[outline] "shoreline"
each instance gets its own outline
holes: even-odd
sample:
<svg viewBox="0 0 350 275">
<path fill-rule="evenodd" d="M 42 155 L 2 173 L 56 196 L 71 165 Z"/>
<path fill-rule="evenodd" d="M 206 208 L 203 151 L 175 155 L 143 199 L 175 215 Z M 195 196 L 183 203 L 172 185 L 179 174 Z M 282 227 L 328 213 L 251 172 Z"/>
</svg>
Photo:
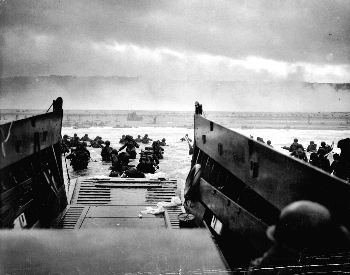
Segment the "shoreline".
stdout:
<svg viewBox="0 0 350 275">
<path fill-rule="evenodd" d="M 253 125 L 246 127 L 232 124 L 232 125 L 223 124 L 217 123 L 226 128 L 247 130 L 252 129 L 260 129 L 283 130 L 287 131 L 298 130 L 324 130 L 331 131 L 329 130 L 340 131 L 350 131 L 350 125 L 346 127 L 326 125 L 322 126 L 318 125 L 310 127 L 309 125 L 294 125 L 287 128 L 282 126 L 274 125 L 267 125 L 263 126 L 258 124 L 257 125 Z M 132 126 L 126 125 L 126 127 L 121 126 L 119 127 L 115 127 L 111 125 L 97 125 L 77 127 L 78 128 L 71 126 L 63 125 L 63 127 L 78 129 L 87 129 L 95 127 L 106 128 L 124 129 L 133 128 L 182 128 L 190 130 L 194 130 L 193 126 L 191 127 L 184 125 L 180 125 L 158 124 L 146 124 L 144 125 L 136 125 Z"/>
<path fill-rule="evenodd" d="M 250 113 L 230 113 L 205 113 L 205 117 L 227 128 L 242 129 L 259 129 L 294 130 L 323 130 L 350 131 L 350 112 L 346 113 Z M 76 129 L 87 129 L 91 127 L 135 128 L 142 127 L 165 127 L 193 129 L 193 113 L 175 112 L 159 112 L 155 111 L 149 112 L 144 111 L 135 113 L 134 118 L 130 119 L 130 113 L 118 111 L 115 113 L 92 111 L 79 112 L 65 111 L 62 123 L 62 127 L 73 127 Z M 19 112 L 13 111 L 5 112 L 2 110 L 0 118 L 0 124 L 8 123 L 14 120 L 24 119 L 33 116 L 33 112 L 28 110 Z"/>
</svg>

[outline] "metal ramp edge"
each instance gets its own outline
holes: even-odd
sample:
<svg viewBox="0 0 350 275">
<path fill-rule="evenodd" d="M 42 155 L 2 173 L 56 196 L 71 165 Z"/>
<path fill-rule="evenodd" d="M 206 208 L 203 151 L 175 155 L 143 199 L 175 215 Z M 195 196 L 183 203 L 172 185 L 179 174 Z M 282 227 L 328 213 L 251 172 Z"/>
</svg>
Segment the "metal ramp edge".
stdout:
<svg viewBox="0 0 350 275">
<path fill-rule="evenodd" d="M 85 215 L 87 212 L 89 208 L 83 205 L 70 205 L 65 213 L 61 219 L 55 227 L 55 229 L 78 229 L 79 225 L 81 224 L 81 220 Z"/>
<path fill-rule="evenodd" d="M 178 216 L 179 214 L 184 213 L 183 207 L 182 206 L 179 206 L 175 207 L 170 207 L 165 210 L 165 217 L 168 229 L 180 229 L 179 221 Z"/>
</svg>

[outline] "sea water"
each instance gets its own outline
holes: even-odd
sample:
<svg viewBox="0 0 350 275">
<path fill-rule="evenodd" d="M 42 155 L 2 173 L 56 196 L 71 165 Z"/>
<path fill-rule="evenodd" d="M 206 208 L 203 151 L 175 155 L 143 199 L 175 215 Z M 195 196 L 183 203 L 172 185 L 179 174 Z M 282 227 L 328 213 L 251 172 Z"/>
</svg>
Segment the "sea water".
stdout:
<svg viewBox="0 0 350 275">
<path fill-rule="evenodd" d="M 104 141 L 109 140 L 113 148 L 118 149 L 123 145 L 118 142 L 122 135 L 132 135 L 135 139 L 139 134 L 143 137 L 146 133 L 151 139 L 156 140 L 166 139 L 167 146 L 164 146 L 164 159 L 160 160 L 159 168 L 154 175 L 147 174 L 147 178 L 161 178 L 185 180 L 190 169 L 191 157 L 189 154 L 189 147 L 187 142 L 179 140 L 187 134 L 192 141 L 194 133 L 193 129 L 174 127 L 149 127 L 127 128 L 97 127 L 74 129 L 71 127 L 62 127 L 62 136 L 65 134 L 72 136 L 76 133 L 80 138 L 86 134 L 93 140 L 96 136 L 101 136 Z M 323 140 L 329 145 L 334 141 L 334 152 L 340 153 L 340 149 L 336 147 L 338 140 L 350 137 L 349 131 L 331 130 L 298 130 L 292 129 L 288 130 L 266 129 L 231 129 L 248 137 L 252 136 L 256 140 L 257 137 L 262 137 L 265 141 L 270 140 L 275 150 L 285 154 L 290 154 L 287 150 L 282 149 L 283 146 L 288 146 L 293 142 L 294 138 L 298 138 L 299 142 L 306 148 L 310 141 L 314 141 L 319 146 Z M 71 180 L 79 177 L 108 176 L 110 171 L 110 163 L 101 161 L 101 149 L 88 147 L 91 154 L 91 161 L 86 170 L 78 171 L 73 171 L 68 160 L 63 159 L 64 163 L 65 176 L 67 177 L 67 171 Z M 149 145 L 140 143 L 140 147 L 137 150 L 138 153 L 147 146 L 151 146 L 151 141 Z M 139 156 L 137 154 L 137 159 L 132 161 L 130 164 L 137 165 Z M 333 155 L 330 155 L 331 160 Z"/>
</svg>

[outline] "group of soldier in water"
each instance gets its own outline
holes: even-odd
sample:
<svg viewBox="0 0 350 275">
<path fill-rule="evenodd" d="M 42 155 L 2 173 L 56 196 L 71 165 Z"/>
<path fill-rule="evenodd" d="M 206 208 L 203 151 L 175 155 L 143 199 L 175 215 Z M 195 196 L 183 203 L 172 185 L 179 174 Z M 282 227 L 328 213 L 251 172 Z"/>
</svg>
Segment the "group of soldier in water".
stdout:
<svg viewBox="0 0 350 275">
<path fill-rule="evenodd" d="M 291 156 L 301 159 L 325 171 L 345 180 L 349 180 L 350 176 L 349 174 L 350 168 L 350 156 L 349 151 L 350 143 L 350 139 L 346 138 L 338 142 L 337 146 L 341 151 L 340 155 L 336 153 L 333 156 L 333 160 L 332 165 L 329 160 L 328 155 L 333 151 L 334 141 L 331 145 L 327 145 L 324 141 L 321 142 L 321 146 L 317 149 L 317 145 L 312 140 L 305 150 L 310 153 L 310 159 L 307 158 L 305 151 L 304 147 L 298 143 L 298 139 L 294 139 L 294 141 L 289 148 L 289 152 L 291 152 Z"/>
<path fill-rule="evenodd" d="M 136 148 L 139 148 L 139 143 L 147 144 L 152 141 L 152 147 L 147 147 L 141 151 L 140 156 L 139 165 L 135 168 L 141 172 L 139 175 L 135 171 L 135 177 L 142 176 L 142 173 L 154 173 L 158 169 L 159 159 L 163 158 L 164 149 L 161 147 L 166 145 L 166 141 L 164 137 L 161 141 L 154 141 L 145 134 L 142 138 L 140 134 L 136 139 L 129 135 L 123 135 L 119 142 L 124 145 L 119 150 L 113 149 L 110 145 L 109 141 L 103 141 L 102 137 L 98 136 L 94 139 L 90 139 L 87 133 L 81 139 L 75 133 L 73 137 L 66 135 L 63 136 L 62 145 L 62 150 L 65 154 L 69 152 L 69 148 L 74 147 L 66 158 L 71 159 L 71 164 L 75 170 L 84 169 L 87 167 L 90 157 L 90 153 L 86 146 L 88 141 L 91 147 L 96 148 L 102 148 L 101 155 L 103 161 L 112 161 L 112 172 L 115 171 L 119 172 L 110 174 L 115 176 L 118 175 L 128 167 L 127 162 L 131 159 L 136 159 Z M 290 152 L 290 155 L 306 162 L 336 176 L 345 180 L 349 181 L 350 177 L 350 159 L 349 146 L 350 140 L 349 138 L 338 141 L 337 147 L 341 149 L 341 154 L 333 153 L 333 161 L 331 164 L 328 158 L 329 154 L 333 151 L 334 142 L 329 146 L 323 141 L 318 149 L 314 141 L 310 141 L 310 143 L 305 150 L 303 145 L 299 143 L 296 137 L 291 145 L 282 147 Z M 193 148 L 191 144 L 192 140 L 186 134 L 180 141 L 187 141 L 189 146 L 189 154 L 193 154 Z M 126 148 L 126 152 L 117 157 L 119 152 Z M 265 143 L 262 137 L 257 137 L 258 141 Z M 266 144 L 273 147 L 269 139 Z M 310 154 L 308 159 L 306 152 Z"/>
<path fill-rule="evenodd" d="M 290 146 L 283 146 L 282 148 L 287 150 L 291 153 L 289 154 L 294 157 L 309 163 L 325 171 L 345 180 L 349 181 L 350 177 L 350 155 L 349 150 L 350 144 L 350 139 L 348 138 L 338 141 L 337 147 L 341 149 L 341 154 L 335 153 L 333 155 L 333 160 L 332 164 L 328 158 L 329 154 L 333 151 L 334 143 L 333 141 L 331 145 L 327 145 L 326 142 L 322 141 L 320 147 L 318 148 L 314 141 L 310 141 L 310 143 L 305 150 L 303 145 L 299 143 L 296 137 L 293 142 Z M 265 143 L 262 137 L 257 137 L 257 140 L 263 143 Z M 266 143 L 270 146 L 273 147 L 269 139 Z M 308 158 L 306 153 L 309 153 L 309 160 Z"/>
<path fill-rule="evenodd" d="M 124 177 L 141 178 L 145 177 L 144 173 L 154 173 L 158 169 L 159 159 L 163 159 L 164 150 L 161 146 L 166 146 L 166 139 L 154 141 L 146 134 L 142 138 L 140 134 L 136 139 L 129 135 L 123 135 L 119 142 L 119 143 L 123 144 L 118 150 L 111 147 L 108 140 L 104 141 L 98 136 L 92 140 L 86 133 L 81 139 L 75 133 L 72 138 L 64 134 L 62 141 L 62 151 L 65 153 L 71 153 L 66 157 L 71 160 L 71 164 L 74 170 L 86 169 L 90 158 L 90 153 L 87 148 L 87 142 L 89 142 L 91 147 L 98 148 L 102 148 L 101 153 L 102 161 L 111 162 L 111 172 L 108 176 L 115 177 Z M 145 150 L 141 150 L 139 163 L 136 168 L 129 164 L 129 159 L 136 159 L 136 148 L 140 148 L 138 143 L 148 144 L 152 140 L 152 147 L 146 147 Z M 126 152 L 121 152 L 124 148 Z M 68 151 L 70 147 L 72 151 Z"/>
<path fill-rule="evenodd" d="M 118 150 L 114 149 L 108 151 L 105 146 L 101 152 L 102 160 L 107 161 L 111 160 L 112 164 L 112 170 L 109 176 L 114 177 L 119 176 L 123 177 L 140 178 L 144 178 L 146 173 L 154 173 L 159 167 L 159 159 L 163 158 L 164 149 L 160 146 L 166 146 L 165 138 L 162 139 L 162 141 L 154 141 L 146 134 L 142 139 L 140 135 L 135 139 L 129 135 L 123 135 L 119 142 L 124 145 Z M 139 147 L 138 141 L 148 145 L 149 141 L 153 141 L 151 147 L 146 147 L 145 150 L 141 150 L 140 155 L 139 164 L 135 167 L 130 167 L 128 164 L 130 159 L 136 159 L 137 154 L 135 149 Z M 124 149 L 125 147 L 127 152 L 117 153 Z"/>
</svg>

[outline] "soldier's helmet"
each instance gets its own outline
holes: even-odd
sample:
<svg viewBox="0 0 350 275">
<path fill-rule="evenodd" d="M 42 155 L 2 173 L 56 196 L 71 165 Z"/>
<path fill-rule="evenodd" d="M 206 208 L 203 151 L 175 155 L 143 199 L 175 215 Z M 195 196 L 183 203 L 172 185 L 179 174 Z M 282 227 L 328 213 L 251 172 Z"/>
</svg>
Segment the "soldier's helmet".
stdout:
<svg viewBox="0 0 350 275">
<path fill-rule="evenodd" d="M 105 143 L 106 145 L 110 145 L 110 141 L 108 140 L 106 140 Z"/>
<path fill-rule="evenodd" d="M 299 252 L 305 249 L 319 253 L 323 250 L 329 251 L 331 247 L 343 245 L 349 245 L 349 238 L 343 228 L 338 225 L 332 220 L 330 211 L 325 207 L 319 203 L 308 201 L 296 201 L 286 206 L 280 213 L 279 219 L 275 225 L 271 226 L 267 229 L 267 234 L 268 238 L 277 244 L 288 247 L 294 251 Z"/>
<path fill-rule="evenodd" d="M 125 140 L 130 141 L 132 140 L 132 136 L 128 135 L 126 135 L 125 138 Z"/>
<path fill-rule="evenodd" d="M 345 149 L 349 150 L 350 146 L 350 138 L 346 138 L 346 139 L 339 140 L 337 146 L 337 147 L 341 149 Z"/>
</svg>

